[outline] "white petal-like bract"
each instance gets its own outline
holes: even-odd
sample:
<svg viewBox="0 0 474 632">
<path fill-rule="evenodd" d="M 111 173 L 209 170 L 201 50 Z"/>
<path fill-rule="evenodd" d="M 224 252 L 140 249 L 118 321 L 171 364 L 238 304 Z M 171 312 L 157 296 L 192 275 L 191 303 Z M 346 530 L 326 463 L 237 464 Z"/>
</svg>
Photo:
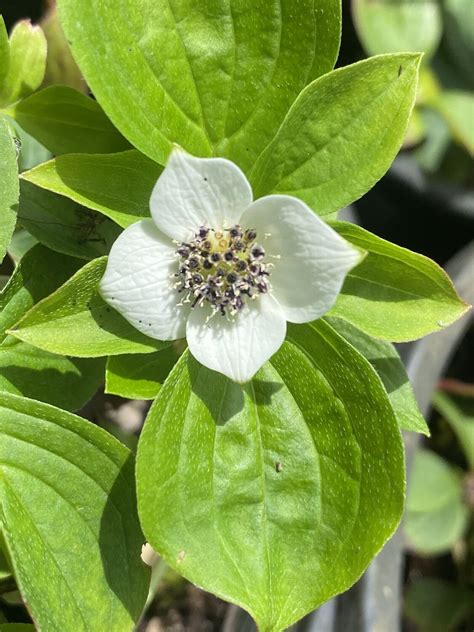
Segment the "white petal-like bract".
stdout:
<svg viewBox="0 0 474 632">
<path fill-rule="evenodd" d="M 173 280 L 169 277 L 176 272 L 177 266 L 175 248 L 167 236 L 163 235 L 150 219 L 137 222 L 124 230 L 112 247 L 105 274 L 100 283 L 100 293 L 104 299 L 125 317 L 136 329 L 153 338 L 160 340 L 173 340 L 184 337 L 186 320 L 189 313 L 189 307 L 178 307 L 180 296 L 173 287 Z"/>
<path fill-rule="evenodd" d="M 281 347 L 286 334 L 286 320 L 277 302 L 269 294 L 249 303 L 236 317 L 234 322 L 230 322 L 219 313 L 206 323 L 210 308 L 196 308 L 192 310 L 187 324 L 186 335 L 189 348 L 193 356 L 202 364 L 225 375 L 234 381 L 242 383 L 249 381 L 263 364 Z"/>
<path fill-rule="evenodd" d="M 335 303 L 347 273 L 363 259 L 362 253 L 346 241 L 322 220 L 303 202 L 296 198 L 284 195 L 271 195 L 255 201 L 242 216 L 241 223 L 247 228 L 255 228 L 267 255 L 274 264 L 271 276 L 271 285 L 273 294 L 280 304 L 287 320 L 296 323 L 302 323 L 317 319 L 327 312 Z"/>
<path fill-rule="evenodd" d="M 191 238 L 202 225 L 219 230 L 238 223 L 243 212 L 252 202 L 252 190 L 243 172 L 231 161 L 221 158 L 196 158 L 176 147 L 170 155 L 167 165 L 154 187 L 150 202 L 151 214 L 158 228 L 171 238 L 183 242 Z"/>
</svg>

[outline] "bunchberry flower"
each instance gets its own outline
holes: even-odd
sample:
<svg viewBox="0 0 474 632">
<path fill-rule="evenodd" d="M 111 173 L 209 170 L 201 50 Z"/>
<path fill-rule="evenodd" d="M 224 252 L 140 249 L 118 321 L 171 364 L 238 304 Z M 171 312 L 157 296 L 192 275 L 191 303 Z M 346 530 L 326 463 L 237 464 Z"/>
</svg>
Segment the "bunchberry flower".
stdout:
<svg viewBox="0 0 474 632">
<path fill-rule="evenodd" d="M 312 212 L 304 202 L 288 195 L 272 195 L 253 201 L 251 187 L 243 173 L 233 162 L 220 158 L 196 158 L 176 147 L 153 190 L 150 202 L 152 219 L 145 219 L 126 228 L 112 247 L 100 290 L 102 297 L 140 331 L 157 340 L 175 340 L 185 336 L 191 352 L 198 361 L 238 382 L 247 382 L 284 342 L 287 322 L 302 323 L 318 319 L 334 305 L 347 272 L 360 262 L 362 255 Z"/>
</svg>

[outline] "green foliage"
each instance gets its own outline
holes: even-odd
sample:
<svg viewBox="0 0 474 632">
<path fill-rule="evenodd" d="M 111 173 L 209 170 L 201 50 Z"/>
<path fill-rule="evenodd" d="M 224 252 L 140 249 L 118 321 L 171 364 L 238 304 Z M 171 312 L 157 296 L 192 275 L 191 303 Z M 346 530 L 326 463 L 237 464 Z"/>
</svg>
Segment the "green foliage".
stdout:
<svg viewBox="0 0 474 632">
<path fill-rule="evenodd" d="M 423 52 L 427 56 L 431 56 L 438 46 L 442 30 L 442 20 L 440 3 L 436 0 L 408 1 L 410 2 L 387 0 L 353 0 L 352 7 L 359 37 L 368 53 L 374 55 L 404 51 L 417 52 Z"/>
<path fill-rule="evenodd" d="M 41 246 L 35 246 L 23 258 L 6 286 L 0 295 L 0 390 L 47 402 L 71 410 L 76 410 L 88 401 L 103 380 L 104 368 L 104 359 L 93 360 L 73 359 L 53 354 L 33 347 L 6 334 L 6 330 L 15 324 L 33 305 L 56 289 L 76 271 L 80 264 L 78 260 L 56 254 Z"/>
<path fill-rule="evenodd" d="M 0 85 L 0 106 L 12 104 L 34 92 L 41 84 L 45 75 L 47 47 L 46 39 L 42 30 L 39 26 L 33 26 L 29 20 L 23 20 L 16 25 L 11 33 L 9 41 L 8 69 Z M 2 57 L 6 56 L 3 51 Z"/>
<path fill-rule="evenodd" d="M 0 230 L 0 263 L 4 257 L 15 227 L 18 201 L 19 195 L 17 153 L 15 145 L 8 126 L 4 120 L 0 119 Z"/>
<path fill-rule="evenodd" d="M 59 20 L 56 7 L 54 2 L 50 7 L 43 19 L 41 21 L 41 26 L 46 36 L 48 49 L 47 55 L 45 76 L 43 83 L 43 87 L 54 85 L 68 86 L 82 92 L 88 92 L 86 83 L 82 76 L 81 72 L 73 58 Z"/>
<path fill-rule="evenodd" d="M 449 396 L 441 392 L 437 392 L 433 400 L 433 404 L 435 408 L 451 426 L 462 448 L 469 466 L 472 471 L 474 471 L 474 417 L 463 413 L 463 412 Z"/>
<path fill-rule="evenodd" d="M 88 260 L 108 254 L 112 244 L 121 232 L 119 227 L 109 219 L 66 198 L 37 187 L 23 180 L 20 187 L 21 191 L 19 210 L 19 222 L 23 226 L 42 243 L 56 251 L 79 258 Z"/>
<path fill-rule="evenodd" d="M 369 336 L 346 321 L 338 318 L 327 318 L 329 322 L 336 330 L 343 337 L 369 361 L 381 379 L 384 386 L 398 422 L 401 429 L 410 431 L 419 432 L 429 436 L 429 430 L 425 420 L 419 410 L 408 376 L 398 353 L 392 344 L 384 341 L 377 340 Z"/>
<path fill-rule="evenodd" d="M 433 104 L 442 113 L 448 124 L 454 137 L 460 143 L 465 146 L 466 149 L 473 157 L 474 153 L 474 95 L 468 92 L 456 91 L 445 91 L 437 97 Z"/>
<path fill-rule="evenodd" d="M 368 256 L 348 275 L 331 315 L 343 318 L 371 336 L 386 340 L 400 342 L 416 339 L 434 331 L 442 330 L 463 315 L 470 308 L 459 297 L 448 276 L 436 263 L 426 257 L 390 243 L 353 224 L 341 222 L 335 222 L 331 224 L 345 239 L 368 252 Z"/>
<path fill-rule="evenodd" d="M 113 394 L 132 399 L 154 399 L 158 393 L 171 370 L 179 358 L 179 352 L 173 344 L 157 352 L 145 355 L 123 355 L 110 357 L 107 362 L 105 389 L 106 393 Z"/>
<path fill-rule="evenodd" d="M 0 14 L 0 86 L 1 86 L 7 73 L 8 73 L 10 49 L 7 30 L 2 16 Z"/>
<path fill-rule="evenodd" d="M 404 607 L 406 616 L 417 625 L 420 632 L 445 632 L 449 630 L 457 630 L 467 614 L 473 610 L 474 594 L 470 591 L 453 584 L 434 578 L 422 578 L 411 584 L 405 595 Z"/>
<path fill-rule="evenodd" d="M 407 510 L 404 521 L 404 528 L 407 539 L 411 547 L 421 554 L 438 554 L 449 550 L 463 534 L 466 528 L 468 519 L 468 511 L 462 501 L 460 477 L 444 460 L 433 452 L 426 450 L 418 449 L 413 463 L 407 503 Z"/>
<path fill-rule="evenodd" d="M 122 151 L 129 148 L 129 144 L 107 118 L 99 104 L 89 97 L 71 88 L 64 86 L 51 86 L 40 91 L 21 101 L 7 111 L 20 124 L 23 129 L 37 139 L 55 155 L 78 152 L 89 153 L 109 153 Z"/>
<path fill-rule="evenodd" d="M 150 353 L 167 344 L 152 339 L 142 334 L 131 325 L 117 312 L 108 306 L 98 294 L 98 284 L 104 273 L 106 264 L 106 256 L 89 262 L 61 287 L 31 309 L 8 333 L 28 343 L 50 352 L 79 357 L 97 357 L 130 353 Z"/>
<path fill-rule="evenodd" d="M 368 363 L 323 320 L 310 325 L 289 327 L 289 340 L 247 386 L 241 386 L 197 364 L 186 351 L 162 387 L 146 421 L 139 444 L 137 467 L 139 513 L 147 539 L 172 567 L 199 585 L 250 610 L 261 630 L 283 630 L 311 609 L 352 584 L 394 530 L 400 518 L 403 502 L 404 477 L 401 439 L 391 407 L 382 386 Z"/>
<path fill-rule="evenodd" d="M 233 0 L 227 3 L 206 0 L 196 3 L 191 0 L 135 0 L 132 11 L 117 12 L 113 3 L 97 3 L 90 0 L 61 0 L 58 4 L 63 27 L 77 61 L 94 93 L 118 129 L 141 151 L 163 165 L 174 141 L 195 155 L 223 154 L 248 170 L 275 133 L 294 99 L 308 82 L 331 69 L 337 56 L 340 36 L 340 0 L 300 0 L 296 8 L 293 0 L 257 0 L 249 4 L 246 0 Z"/>
<path fill-rule="evenodd" d="M 329 73 L 314 82 L 304 90 L 295 102 L 275 137 L 260 157 L 251 174 L 251 179 L 256 197 L 271 193 L 289 194 L 300 198 L 321 215 L 331 214 L 362 196 L 384 175 L 402 144 L 415 98 L 420 55 L 414 54 L 400 54 L 375 57 Z"/>
<path fill-rule="evenodd" d="M 73 154 L 59 157 L 22 175 L 24 179 L 40 187 L 67 197 L 78 203 L 104 214 L 121 226 L 125 227 L 139 220 L 150 216 L 149 202 L 152 189 L 162 170 L 160 166 L 150 160 L 135 149 L 115 154 L 96 155 Z"/>
<path fill-rule="evenodd" d="M 119 632 L 129 632 L 140 613 L 147 595 L 148 573 L 140 558 L 140 551 L 143 540 L 135 509 L 133 458 L 129 450 L 100 428 L 82 419 L 44 404 L 2 393 L 0 397 L 0 486 L 2 501 L 1 525 L 19 588 L 39 628 L 45 630 L 72 630 L 84 632 L 109 629 Z"/>
</svg>

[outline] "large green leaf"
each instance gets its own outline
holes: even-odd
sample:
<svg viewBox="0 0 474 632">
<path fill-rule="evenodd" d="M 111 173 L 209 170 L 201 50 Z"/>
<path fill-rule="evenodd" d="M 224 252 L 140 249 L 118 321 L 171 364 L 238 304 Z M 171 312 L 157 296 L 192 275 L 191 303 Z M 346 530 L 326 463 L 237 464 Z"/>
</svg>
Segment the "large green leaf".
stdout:
<svg viewBox="0 0 474 632">
<path fill-rule="evenodd" d="M 436 263 L 426 257 L 390 243 L 353 224 L 333 221 L 332 226 L 348 241 L 368 252 L 368 256 L 353 270 L 349 273 L 331 315 L 343 318 L 373 337 L 398 342 L 402 342 L 419 338 L 429 333 L 443 329 L 462 316 L 470 308 L 459 297 L 448 276 Z"/>
<path fill-rule="evenodd" d="M 10 47 L 8 69 L 0 86 L 0 106 L 13 103 L 27 96 L 37 89 L 43 81 L 46 65 L 47 43 L 42 29 L 38 26 L 33 26 L 29 20 L 22 20 L 14 27 L 11 33 L 9 43 Z"/>
<path fill-rule="evenodd" d="M 0 263 L 4 257 L 15 227 L 18 201 L 19 195 L 18 174 L 17 153 L 15 145 L 8 126 L 4 119 L 0 119 Z"/>
<path fill-rule="evenodd" d="M 362 196 L 384 175 L 402 144 L 415 98 L 420 55 L 408 53 L 375 57 L 337 70 L 318 79 L 307 87 L 295 102 L 274 139 L 258 160 L 250 177 L 257 197 L 270 193 L 290 194 L 302 199 L 321 215 L 333 213 Z"/>
<path fill-rule="evenodd" d="M 138 618 L 147 596 L 148 571 L 139 558 L 143 539 L 137 517 L 134 484 L 133 458 L 129 450 L 100 428 L 80 418 L 47 405 L 3 393 L 0 397 L 0 456 L 1 524 L 20 590 L 39 629 L 51 631 L 68 630 L 80 632 L 95 630 L 109 630 L 129 632 Z"/>
<path fill-rule="evenodd" d="M 83 207 L 71 200 L 37 187 L 26 181 L 22 181 L 20 187 L 21 191 L 18 217 L 21 224 L 42 243 L 54 250 L 76 257 L 88 260 L 108 254 L 112 244 L 121 232 L 119 226 L 101 214 Z"/>
<path fill-rule="evenodd" d="M 263 631 L 281 631 L 310 610 L 351 585 L 394 530 L 402 513 L 404 481 L 403 453 L 399 429 L 382 386 L 370 365 L 323 320 L 312 325 L 289 327 L 289 340 L 248 385 L 239 385 L 199 365 L 186 351 L 162 388 L 146 420 L 138 449 L 137 474 L 139 513 L 146 537 L 168 563 L 196 584 L 248 609 Z"/>
<path fill-rule="evenodd" d="M 6 286 L 0 295 L 0 390 L 36 399 L 71 410 L 76 410 L 88 401 L 103 380 L 105 363 L 103 359 L 88 360 L 59 356 L 33 347 L 8 335 L 4 332 L 24 315 L 33 305 L 58 287 L 76 271 L 81 263 L 77 260 L 57 254 L 39 245 L 32 248 L 23 258 Z"/>
<path fill-rule="evenodd" d="M 131 325 L 115 310 L 108 306 L 98 293 L 98 284 L 105 271 L 107 257 L 102 257 L 88 263 L 60 288 L 34 306 L 8 333 L 28 343 L 50 352 L 79 357 L 99 357 L 107 355 L 118 355 L 126 353 L 149 353 L 168 345 L 143 335 Z"/>
<path fill-rule="evenodd" d="M 423 554 L 438 554 L 449 550 L 463 534 L 467 526 L 469 514 L 461 499 L 461 481 L 456 472 L 440 456 L 428 450 L 418 449 L 413 464 L 407 501 L 407 511 L 404 518 L 404 529 L 408 542 L 413 549 Z"/>
<path fill-rule="evenodd" d="M 128 149 L 130 145 L 111 123 L 97 102 L 83 94 L 71 88 L 64 86 L 51 86 L 32 95 L 18 103 L 8 111 L 11 116 L 16 119 L 23 129 L 37 139 L 55 155 L 78 152 L 89 153 L 107 153 L 118 152 Z"/>
<path fill-rule="evenodd" d="M 63 27 L 77 61 L 94 93 L 113 122 L 138 149 L 163 165 L 174 141 L 192 153 L 198 155 L 224 154 L 246 169 L 250 166 L 274 134 L 295 97 L 310 80 L 330 70 L 336 60 L 340 34 L 340 0 L 300 0 L 296 8 L 293 0 L 203 0 L 197 3 L 190 0 L 121 0 L 118 4 L 100 0 L 59 0 L 58 5 Z"/>
<path fill-rule="evenodd" d="M 67 197 L 78 203 L 104 214 L 121 226 L 125 227 L 139 220 L 150 216 L 149 205 L 151 193 L 162 168 L 135 149 L 115 154 L 103 155 L 94 155 L 74 154 L 61 156 L 30 171 L 22 174 L 22 178 L 40 187 Z"/>
<path fill-rule="evenodd" d="M 128 399 L 154 399 L 157 395 L 167 377 L 180 355 L 175 343 L 159 351 L 145 356 L 128 354 L 110 357 L 107 362 L 105 389 L 106 393 L 114 394 Z"/>
<path fill-rule="evenodd" d="M 400 52 L 422 52 L 429 57 L 433 54 L 438 46 L 442 30 L 442 23 L 441 8 L 439 0 L 424 0 L 411 2 L 387 0 L 352 0 L 353 14 L 358 34 L 367 52 L 372 55 Z"/>
<path fill-rule="evenodd" d="M 391 343 L 375 339 L 361 331 L 346 321 L 338 318 L 328 318 L 329 324 L 367 359 L 379 375 L 386 390 L 398 422 L 401 429 L 410 431 L 419 432 L 429 436 L 429 430 L 425 420 L 419 410 L 408 376 L 398 353 Z"/>
</svg>

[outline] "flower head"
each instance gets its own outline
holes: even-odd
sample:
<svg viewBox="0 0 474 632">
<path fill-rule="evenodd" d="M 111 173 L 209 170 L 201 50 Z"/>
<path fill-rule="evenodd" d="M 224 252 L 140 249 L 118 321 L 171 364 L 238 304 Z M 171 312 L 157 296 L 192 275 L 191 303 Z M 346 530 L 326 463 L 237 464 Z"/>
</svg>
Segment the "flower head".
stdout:
<svg viewBox="0 0 474 632">
<path fill-rule="evenodd" d="M 247 382 L 282 345 L 286 332 L 286 322 L 303 323 L 319 318 L 333 306 L 348 271 L 360 262 L 361 254 L 318 217 L 299 199 L 285 195 L 272 195 L 253 201 L 251 187 L 241 170 L 230 161 L 220 158 L 195 158 L 176 147 L 154 188 L 150 202 L 152 219 L 143 220 L 125 229 L 112 247 L 106 271 L 100 285 L 102 297 L 140 331 L 157 340 L 174 340 L 186 336 L 190 351 L 198 361 L 238 382 Z"/>
</svg>

